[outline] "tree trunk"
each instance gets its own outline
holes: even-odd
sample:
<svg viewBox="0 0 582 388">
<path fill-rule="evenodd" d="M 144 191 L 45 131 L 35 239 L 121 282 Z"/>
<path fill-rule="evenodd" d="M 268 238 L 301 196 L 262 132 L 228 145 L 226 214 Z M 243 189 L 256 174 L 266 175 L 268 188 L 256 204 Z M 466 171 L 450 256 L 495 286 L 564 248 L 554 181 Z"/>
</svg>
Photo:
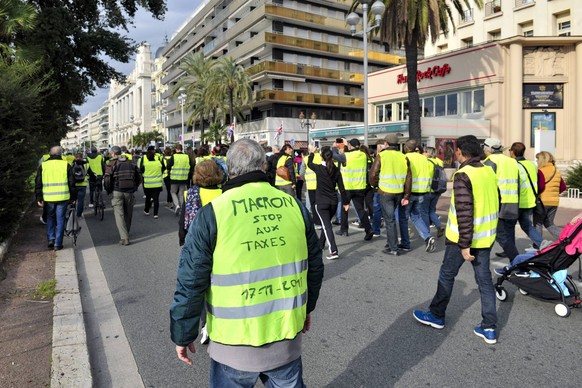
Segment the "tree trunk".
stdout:
<svg viewBox="0 0 582 388">
<path fill-rule="evenodd" d="M 417 61 L 418 57 L 418 32 L 416 27 L 405 41 L 406 64 L 408 79 L 407 79 L 409 106 L 409 139 L 415 139 L 420 146 L 421 141 L 421 112 L 418 89 L 417 78 L 416 79 L 418 65 Z"/>
<path fill-rule="evenodd" d="M 204 120 L 202 116 L 200 121 L 201 137 L 201 145 L 203 145 L 205 140 L 204 139 Z"/>
</svg>

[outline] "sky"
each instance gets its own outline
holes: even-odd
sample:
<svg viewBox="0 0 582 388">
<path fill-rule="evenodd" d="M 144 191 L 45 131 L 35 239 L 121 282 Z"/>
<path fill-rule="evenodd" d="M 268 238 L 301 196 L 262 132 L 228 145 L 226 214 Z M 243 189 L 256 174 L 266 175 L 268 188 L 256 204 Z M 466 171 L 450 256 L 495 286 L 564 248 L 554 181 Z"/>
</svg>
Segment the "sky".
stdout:
<svg viewBox="0 0 582 388">
<path fill-rule="evenodd" d="M 158 48 L 162 46 L 166 35 L 169 41 L 172 36 L 190 17 L 204 0 L 166 0 L 167 10 L 163 21 L 156 20 L 148 13 L 141 9 L 136 14 L 134 21 L 134 25 L 128 27 L 129 31 L 126 34 L 136 42 L 146 41 L 150 43 L 152 54 L 155 54 Z M 108 89 L 96 89 L 93 96 L 88 96 L 85 103 L 81 106 L 77 107 L 82 117 L 91 112 L 97 112 L 108 97 Z M 127 63 L 121 63 L 108 59 L 113 67 L 125 75 L 128 75 L 134 68 L 135 63 L 134 58 Z"/>
</svg>

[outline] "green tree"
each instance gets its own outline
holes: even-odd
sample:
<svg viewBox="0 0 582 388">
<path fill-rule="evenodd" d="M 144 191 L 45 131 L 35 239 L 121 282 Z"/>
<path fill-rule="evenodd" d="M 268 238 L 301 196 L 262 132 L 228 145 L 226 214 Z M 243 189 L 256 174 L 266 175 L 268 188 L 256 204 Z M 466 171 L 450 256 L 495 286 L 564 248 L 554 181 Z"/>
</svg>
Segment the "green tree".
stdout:
<svg viewBox="0 0 582 388">
<path fill-rule="evenodd" d="M 41 119 L 42 125 L 41 136 L 45 141 L 54 143 L 62 138 L 67 132 L 67 123 L 76 119 L 79 115 L 75 107 L 84 103 L 87 96 L 92 94 L 96 87 L 105 87 L 111 79 L 122 80 L 124 76 L 112 67 L 111 60 L 128 63 L 136 49 L 135 43 L 120 32 L 129 30 L 138 7 L 143 8 L 151 13 L 154 18 L 161 19 L 166 11 L 165 0 L 126 0 L 122 1 L 100 0 L 31 0 L 27 2 L 38 10 L 38 23 L 35 29 L 20 34 L 27 49 L 37 52 L 42 61 L 42 70 L 44 74 L 49 74 L 56 88 L 52 98 L 44 100 Z"/>
<path fill-rule="evenodd" d="M 25 31 L 29 31 L 33 29 L 35 25 L 37 14 L 33 5 L 17 0 L 0 0 L 0 57 L 12 61 L 17 60 L 21 55 L 18 51 L 20 46 L 18 40 L 18 33 Z"/>
<path fill-rule="evenodd" d="M 469 0 L 383 0 L 386 7 L 380 29 L 380 39 L 391 47 L 396 48 L 404 47 L 406 55 L 406 60 L 409 113 L 409 137 L 420 142 L 421 138 L 421 110 L 416 76 L 418 67 L 418 50 L 423 48 L 429 39 L 434 45 L 440 33 L 449 36 L 448 21 L 450 21 L 454 29 L 453 15 L 449 3 L 456 9 L 459 14 L 463 14 L 463 3 L 468 8 L 472 7 Z M 476 7 L 482 8 L 484 0 L 473 0 Z M 351 8 L 358 6 L 359 1 L 355 1 Z"/>
<path fill-rule="evenodd" d="M 228 126 L 224 126 L 218 121 L 213 121 L 210 125 L 208 131 L 204 136 L 204 139 L 209 140 L 218 144 L 222 144 L 222 139 L 226 138 L 228 130 Z"/>
<path fill-rule="evenodd" d="M 156 131 L 148 132 L 139 133 L 133 136 L 132 135 L 131 144 L 134 146 L 141 147 L 145 147 L 149 145 L 153 141 L 157 143 L 163 140 L 163 136 L 160 132 Z"/>
</svg>

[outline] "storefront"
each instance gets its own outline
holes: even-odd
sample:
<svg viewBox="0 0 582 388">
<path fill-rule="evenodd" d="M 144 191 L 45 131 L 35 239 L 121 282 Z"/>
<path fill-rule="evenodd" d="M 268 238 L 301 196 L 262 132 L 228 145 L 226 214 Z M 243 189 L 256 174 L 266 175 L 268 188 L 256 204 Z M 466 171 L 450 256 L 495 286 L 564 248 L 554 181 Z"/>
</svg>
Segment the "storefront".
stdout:
<svg viewBox="0 0 582 388">
<path fill-rule="evenodd" d="M 553 153 L 559 161 L 582 160 L 582 41 L 582 37 L 514 37 L 432 57 L 419 62 L 417 78 L 422 114 L 422 143 L 436 147 L 442 157 L 455 146 L 457 137 L 467 134 L 473 134 L 480 138 L 499 137 L 506 148 L 518 140 L 528 146 L 526 157 L 533 160 L 536 151 L 547 150 Z M 396 131 L 404 141 L 408 136 L 408 103 L 406 66 L 399 66 L 369 74 L 369 145 L 387 133 Z M 328 138 L 337 132 L 348 137 L 363 137 L 363 126 L 346 128 L 330 128 L 313 131 L 313 138 Z"/>
</svg>

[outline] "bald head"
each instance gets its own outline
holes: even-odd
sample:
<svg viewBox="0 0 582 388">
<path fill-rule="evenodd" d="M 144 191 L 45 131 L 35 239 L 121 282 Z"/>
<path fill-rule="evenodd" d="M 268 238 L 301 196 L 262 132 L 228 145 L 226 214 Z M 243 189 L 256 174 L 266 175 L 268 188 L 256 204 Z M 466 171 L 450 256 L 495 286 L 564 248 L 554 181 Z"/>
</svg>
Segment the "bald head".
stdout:
<svg viewBox="0 0 582 388">
<path fill-rule="evenodd" d="M 62 148 L 59 146 L 53 146 L 50 150 L 49 154 L 51 155 L 49 156 L 62 155 Z"/>
</svg>

